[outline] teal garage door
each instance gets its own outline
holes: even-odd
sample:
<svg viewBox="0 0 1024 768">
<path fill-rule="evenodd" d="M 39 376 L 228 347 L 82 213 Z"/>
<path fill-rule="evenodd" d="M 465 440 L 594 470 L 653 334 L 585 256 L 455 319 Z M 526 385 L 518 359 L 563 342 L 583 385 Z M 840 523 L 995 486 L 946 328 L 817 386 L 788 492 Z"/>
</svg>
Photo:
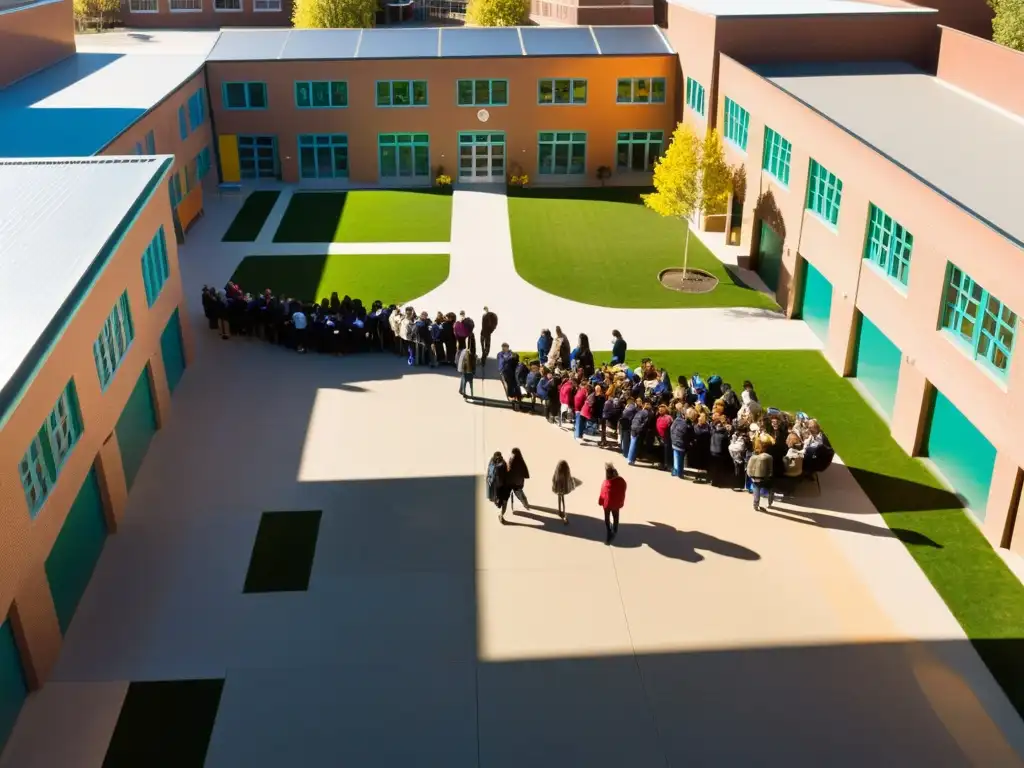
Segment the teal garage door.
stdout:
<svg viewBox="0 0 1024 768">
<path fill-rule="evenodd" d="M 866 316 L 861 315 L 857 338 L 853 376 L 858 380 L 877 402 L 887 417 L 891 420 L 895 405 L 902 353 Z"/>
<path fill-rule="evenodd" d="M 10 620 L 0 623 L 0 752 L 15 725 L 18 716 L 28 694 L 28 689 Z"/>
<path fill-rule="evenodd" d="M 757 272 L 768 288 L 775 293 L 778 289 L 779 279 L 781 272 L 783 243 L 779 236 L 765 221 L 761 222 L 758 252 Z"/>
<path fill-rule="evenodd" d="M 803 284 L 803 291 L 800 304 L 801 308 L 801 317 L 823 342 L 827 342 L 829 330 L 832 298 L 832 285 L 815 267 L 808 262 L 804 261 L 805 269 Z"/>
<path fill-rule="evenodd" d="M 995 448 L 968 419 L 940 392 L 936 391 L 932 413 L 928 426 L 928 436 L 926 444 L 926 454 L 960 495 L 964 497 L 967 505 L 980 519 L 984 519 L 996 454 Z"/>
<path fill-rule="evenodd" d="M 115 429 L 121 453 L 126 483 L 129 491 L 140 468 L 151 440 L 156 431 L 157 426 L 149 378 L 149 369 L 148 364 L 143 370 L 119 418 Z"/>
<path fill-rule="evenodd" d="M 176 308 L 161 335 L 161 351 L 169 390 L 173 393 L 185 370 L 185 362 L 179 313 Z"/>
<path fill-rule="evenodd" d="M 61 631 L 66 633 L 79 602 L 84 593 L 100 555 L 107 536 L 107 528 L 99 486 L 95 470 L 91 470 L 85 482 L 77 495 L 54 545 L 45 563 L 45 567 Z"/>
</svg>

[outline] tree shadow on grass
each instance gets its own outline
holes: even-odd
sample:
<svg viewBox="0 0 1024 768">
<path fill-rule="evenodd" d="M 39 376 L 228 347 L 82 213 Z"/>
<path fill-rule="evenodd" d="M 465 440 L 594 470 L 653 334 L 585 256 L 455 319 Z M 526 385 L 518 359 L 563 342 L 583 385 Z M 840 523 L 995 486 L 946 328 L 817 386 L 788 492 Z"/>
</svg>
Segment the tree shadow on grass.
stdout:
<svg viewBox="0 0 1024 768">
<path fill-rule="evenodd" d="M 284 295 L 305 302 L 320 301 L 323 297 L 317 295 L 327 263 L 327 254 L 306 254 L 283 257 L 273 256 L 247 256 L 235 269 L 230 280 L 253 294 L 261 293 L 268 289 L 276 296 Z"/>
<path fill-rule="evenodd" d="M 740 545 L 699 531 L 681 531 L 669 525 L 654 522 L 640 523 L 622 522 L 612 546 L 623 548 L 636 548 L 645 545 L 665 557 L 691 563 L 699 563 L 705 559 L 704 552 L 745 561 L 756 561 L 761 559 L 758 553 Z M 517 511 L 514 516 L 530 520 L 541 525 L 515 522 L 511 517 L 506 517 L 506 525 L 528 527 L 551 533 L 571 536 L 590 541 L 603 543 L 607 534 L 603 520 L 587 516 L 569 515 L 569 525 L 564 524 L 558 517 L 550 517 L 526 511 Z M 550 512 L 549 508 L 535 508 Z"/>
<path fill-rule="evenodd" d="M 921 533 L 905 529 L 869 525 L 846 517 L 801 509 L 785 508 L 787 509 L 765 509 L 763 514 L 784 520 L 822 528 L 883 538 L 895 538 L 908 546 L 925 546 L 942 550 L 942 545 Z"/>
<path fill-rule="evenodd" d="M 278 229 L 273 238 L 273 242 L 304 243 L 329 243 L 334 241 L 336 232 L 341 221 L 348 193 L 341 191 L 329 192 L 302 192 L 293 194 Z"/>
</svg>

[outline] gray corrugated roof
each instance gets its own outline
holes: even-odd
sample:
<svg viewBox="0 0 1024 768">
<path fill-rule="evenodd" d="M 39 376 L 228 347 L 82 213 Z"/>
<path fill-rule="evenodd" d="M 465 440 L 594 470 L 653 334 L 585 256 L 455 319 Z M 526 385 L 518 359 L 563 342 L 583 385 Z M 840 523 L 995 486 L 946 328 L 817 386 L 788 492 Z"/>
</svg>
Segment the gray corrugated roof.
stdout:
<svg viewBox="0 0 1024 768">
<path fill-rule="evenodd" d="M 1019 191 L 1024 174 L 1024 121 L 903 63 L 880 63 L 757 67 L 759 73 L 898 164 L 1009 239 L 1024 247 L 1024 202 Z"/>
<path fill-rule="evenodd" d="M 544 56 L 650 55 L 674 53 L 661 33 L 655 26 L 632 26 L 628 27 L 582 27 L 552 28 L 534 27 L 488 28 L 379 28 L 360 30 L 277 30 L 237 29 L 223 30 L 209 57 L 210 62 L 278 60 L 373 59 L 413 59 L 447 57 L 460 58 L 483 57 Z M 604 40 L 599 49 L 597 40 Z"/>
<path fill-rule="evenodd" d="M 0 336 L 0 419 L 6 420 L 23 387 L 30 381 L 36 366 L 64 329 L 108 254 L 112 238 L 118 239 L 118 229 L 145 192 L 161 181 L 173 158 L 169 156 L 125 157 L 0 161 L 0 246 L 0 328 L 6 329 Z"/>
</svg>

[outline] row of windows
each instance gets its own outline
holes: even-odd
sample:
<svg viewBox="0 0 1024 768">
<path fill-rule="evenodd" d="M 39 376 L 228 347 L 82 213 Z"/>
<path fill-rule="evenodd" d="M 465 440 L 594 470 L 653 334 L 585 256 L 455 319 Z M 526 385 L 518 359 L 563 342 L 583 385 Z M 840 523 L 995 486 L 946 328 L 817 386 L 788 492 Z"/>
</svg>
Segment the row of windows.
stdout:
<svg viewBox="0 0 1024 768">
<path fill-rule="evenodd" d="M 203 8 L 203 0 L 168 0 L 168 10 L 173 13 L 178 12 L 201 12 Z M 128 6 L 130 13 L 156 13 L 160 11 L 159 0 L 129 0 Z M 212 0 L 212 7 L 215 12 L 240 12 L 244 10 L 243 0 Z M 252 0 L 252 10 L 256 12 L 282 12 L 282 0 Z"/>
<path fill-rule="evenodd" d="M 685 88 L 685 100 L 687 105 L 701 116 L 705 116 L 705 89 L 701 84 L 692 78 L 687 77 Z"/>
<path fill-rule="evenodd" d="M 296 81 L 294 85 L 296 107 L 301 109 L 322 108 L 343 108 L 349 105 L 347 81 Z M 457 103 L 460 107 L 505 106 L 509 104 L 509 82 L 504 79 L 467 80 L 456 82 Z M 428 107 L 428 83 L 424 80 L 376 81 L 376 102 L 377 107 Z M 537 103 L 543 105 L 587 104 L 587 79 L 543 79 L 538 81 Z M 616 102 L 622 104 L 660 104 L 666 101 L 665 78 L 632 78 L 617 80 Z M 267 85 L 262 82 L 228 82 L 223 84 L 223 104 L 226 109 L 266 109 L 268 105 Z M 704 88 L 692 81 L 699 91 L 699 113 L 704 114 Z M 689 104 L 690 83 L 688 79 L 687 92 Z M 179 113 L 179 120 L 184 121 L 184 115 Z"/>
<path fill-rule="evenodd" d="M 135 147 L 135 155 L 156 155 L 155 133 L 151 129 L 145 136 L 143 142 L 136 142 Z"/>
</svg>

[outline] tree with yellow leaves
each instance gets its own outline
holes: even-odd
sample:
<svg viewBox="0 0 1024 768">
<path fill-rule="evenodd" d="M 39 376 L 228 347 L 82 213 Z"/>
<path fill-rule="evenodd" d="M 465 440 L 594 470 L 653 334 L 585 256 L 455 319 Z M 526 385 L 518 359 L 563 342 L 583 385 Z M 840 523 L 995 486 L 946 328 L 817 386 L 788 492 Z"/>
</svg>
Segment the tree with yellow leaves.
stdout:
<svg viewBox="0 0 1024 768">
<path fill-rule="evenodd" d="M 701 197 L 700 173 L 702 149 L 700 139 L 688 124 L 679 123 L 674 131 L 668 148 L 655 164 L 653 176 L 654 192 L 643 196 L 644 204 L 661 216 L 681 219 L 687 228 L 684 249 L 683 277 L 688 271 L 689 220 L 700 207 Z"/>
<path fill-rule="evenodd" d="M 707 131 L 702 148 L 700 162 L 701 211 L 705 217 L 721 216 L 725 213 L 731 191 L 733 172 L 726 162 L 721 136 L 716 129 L 712 128 Z"/>
<path fill-rule="evenodd" d="M 295 28 L 372 28 L 378 7 L 378 0 L 294 0 L 292 19 Z"/>
<path fill-rule="evenodd" d="M 470 24 L 488 27 L 502 27 L 522 25 L 528 23 L 530 10 L 530 0 L 470 0 L 468 4 L 467 19 Z"/>
</svg>

